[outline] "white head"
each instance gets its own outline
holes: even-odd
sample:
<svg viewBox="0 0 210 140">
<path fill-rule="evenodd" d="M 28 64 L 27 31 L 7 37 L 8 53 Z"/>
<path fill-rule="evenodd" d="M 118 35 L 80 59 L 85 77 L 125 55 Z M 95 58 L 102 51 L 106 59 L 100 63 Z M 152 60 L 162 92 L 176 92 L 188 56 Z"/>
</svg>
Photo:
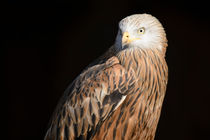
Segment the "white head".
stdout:
<svg viewBox="0 0 210 140">
<path fill-rule="evenodd" d="M 137 14 L 126 17 L 119 22 L 119 30 L 116 38 L 115 45 L 116 49 L 119 50 L 120 50 L 128 48 L 138 47 L 143 49 L 148 48 L 156 48 L 162 50 L 164 46 L 165 47 L 167 46 L 167 42 L 166 35 L 164 29 L 159 21 L 154 17 L 148 14 Z"/>
</svg>

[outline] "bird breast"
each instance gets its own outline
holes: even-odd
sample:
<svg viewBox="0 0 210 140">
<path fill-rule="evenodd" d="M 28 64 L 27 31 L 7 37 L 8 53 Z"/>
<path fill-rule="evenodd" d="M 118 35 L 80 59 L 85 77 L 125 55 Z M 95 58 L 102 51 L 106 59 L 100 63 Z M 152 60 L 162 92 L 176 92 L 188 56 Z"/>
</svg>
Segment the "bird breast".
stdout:
<svg viewBox="0 0 210 140">
<path fill-rule="evenodd" d="M 138 79 L 138 86 L 134 93 L 128 95 L 123 102 L 109 118 L 105 121 L 101 127 L 104 130 L 98 132 L 93 139 L 101 138 L 110 139 L 114 139 L 115 137 L 118 139 L 125 139 L 140 140 L 138 139 L 150 140 L 154 139 L 155 133 L 159 118 L 161 110 L 163 100 L 165 93 L 167 81 L 167 66 L 165 61 L 164 56 L 159 50 L 127 50 L 121 52 L 118 56 L 121 64 L 128 70 L 133 69 Z"/>
</svg>

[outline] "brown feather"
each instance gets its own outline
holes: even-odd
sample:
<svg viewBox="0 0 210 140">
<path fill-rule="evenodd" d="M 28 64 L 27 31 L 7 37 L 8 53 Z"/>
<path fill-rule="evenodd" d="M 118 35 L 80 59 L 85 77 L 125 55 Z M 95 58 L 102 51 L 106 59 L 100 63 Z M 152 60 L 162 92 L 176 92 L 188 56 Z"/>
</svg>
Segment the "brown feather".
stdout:
<svg viewBox="0 0 210 140">
<path fill-rule="evenodd" d="M 159 22 L 153 18 L 151 25 L 157 25 L 161 35 L 155 38 L 162 41 L 157 46 L 153 43 L 154 46 L 150 48 L 132 47 L 120 50 L 119 46 L 113 46 L 103 55 L 84 69 L 82 73 L 78 76 L 66 90 L 57 107 L 50 122 L 49 128 L 45 137 L 45 140 L 73 140 L 77 139 L 106 140 L 153 140 L 154 138 L 161 111 L 163 101 L 165 94 L 168 77 L 168 69 L 165 60 L 165 54 L 167 45 L 167 41 L 164 30 Z M 135 17 L 139 15 L 134 15 L 131 20 L 135 25 L 140 24 Z M 124 19 L 121 24 L 127 24 L 129 18 Z M 144 14 L 142 18 L 150 18 L 152 17 Z M 159 49 L 161 45 L 163 49 Z"/>
<path fill-rule="evenodd" d="M 134 73 L 132 70 L 126 71 L 124 67 L 120 64 L 117 57 L 113 56 L 104 63 L 96 65 L 90 67 L 76 78 L 71 88 L 66 91 L 58 106 L 52 119 L 51 125 L 49 130 L 56 130 L 54 131 L 48 131 L 46 138 L 53 139 L 52 136 L 55 135 L 59 136 L 59 139 L 63 139 L 63 137 L 74 138 L 82 136 L 86 137 L 90 131 L 96 131 L 106 118 L 110 116 L 121 99 L 123 94 L 127 95 L 130 93 L 136 84 L 136 78 Z M 71 131 L 68 136 L 65 135 L 64 126 L 69 127 Z M 71 121 L 67 125 L 66 120 Z M 130 90 L 128 90 L 128 86 L 130 86 Z M 62 113 L 65 111 L 67 113 Z"/>
<path fill-rule="evenodd" d="M 165 93 L 167 81 L 167 66 L 164 58 L 164 54 L 161 51 L 148 49 L 149 50 L 142 50 L 136 51 L 138 50 L 133 51 L 131 50 L 122 52 L 117 55 L 119 59 L 121 64 L 124 66 L 127 71 L 134 70 L 138 81 L 138 86 L 136 88 L 140 87 L 140 89 L 128 95 L 126 99 L 116 111 L 107 119 L 103 123 L 101 127 L 105 131 L 97 131 L 92 140 L 97 140 L 102 138 L 105 139 L 122 139 L 122 138 L 126 139 L 139 140 L 139 139 L 150 140 L 154 139 L 155 133 L 159 118 L 162 104 Z M 134 59 L 139 62 L 135 63 Z M 135 97 L 132 101 L 129 100 Z M 130 64 L 129 64 L 131 60 L 133 62 Z M 110 125 L 110 127 L 106 126 Z"/>
</svg>

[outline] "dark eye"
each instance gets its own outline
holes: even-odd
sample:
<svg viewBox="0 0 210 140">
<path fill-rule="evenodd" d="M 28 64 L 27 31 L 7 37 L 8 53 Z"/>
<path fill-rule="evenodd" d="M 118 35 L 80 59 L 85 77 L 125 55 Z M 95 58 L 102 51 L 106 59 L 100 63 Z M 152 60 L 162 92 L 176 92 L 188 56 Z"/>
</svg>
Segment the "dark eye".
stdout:
<svg viewBox="0 0 210 140">
<path fill-rule="evenodd" d="M 145 29 L 146 28 L 142 27 L 138 29 L 138 33 L 140 34 L 144 34 L 145 30 Z"/>
</svg>

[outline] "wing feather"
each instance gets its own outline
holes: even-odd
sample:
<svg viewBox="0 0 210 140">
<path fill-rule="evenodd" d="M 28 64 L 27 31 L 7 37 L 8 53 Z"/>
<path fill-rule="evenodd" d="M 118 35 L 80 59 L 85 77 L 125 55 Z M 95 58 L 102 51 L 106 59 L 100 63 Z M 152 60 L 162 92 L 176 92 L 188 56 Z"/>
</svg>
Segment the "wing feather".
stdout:
<svg viewBox="0 0 210 140">
<path fill-rule="evenodd" d="M 46 140 L 53 139 L 59 136 L 60 140 L 69 139 L 84 138 L 91 137 L 103 121 L 114 111 L 122 104 L 126 97 L 126 95 L 132 92 L 136 84 L 136 79 L 135 74 L 132 70 L 126 71 L 124 67 L 120 65 L 119 61 L 116 57 L 112 57 L 105 62 L 105 63 L 97 65 L 92 66 L 81 73 L 74 81 L 64 94 L 64 96 L 61 100 L 55 112 L 49 129 L 45 138 Z"/>
</svg>

